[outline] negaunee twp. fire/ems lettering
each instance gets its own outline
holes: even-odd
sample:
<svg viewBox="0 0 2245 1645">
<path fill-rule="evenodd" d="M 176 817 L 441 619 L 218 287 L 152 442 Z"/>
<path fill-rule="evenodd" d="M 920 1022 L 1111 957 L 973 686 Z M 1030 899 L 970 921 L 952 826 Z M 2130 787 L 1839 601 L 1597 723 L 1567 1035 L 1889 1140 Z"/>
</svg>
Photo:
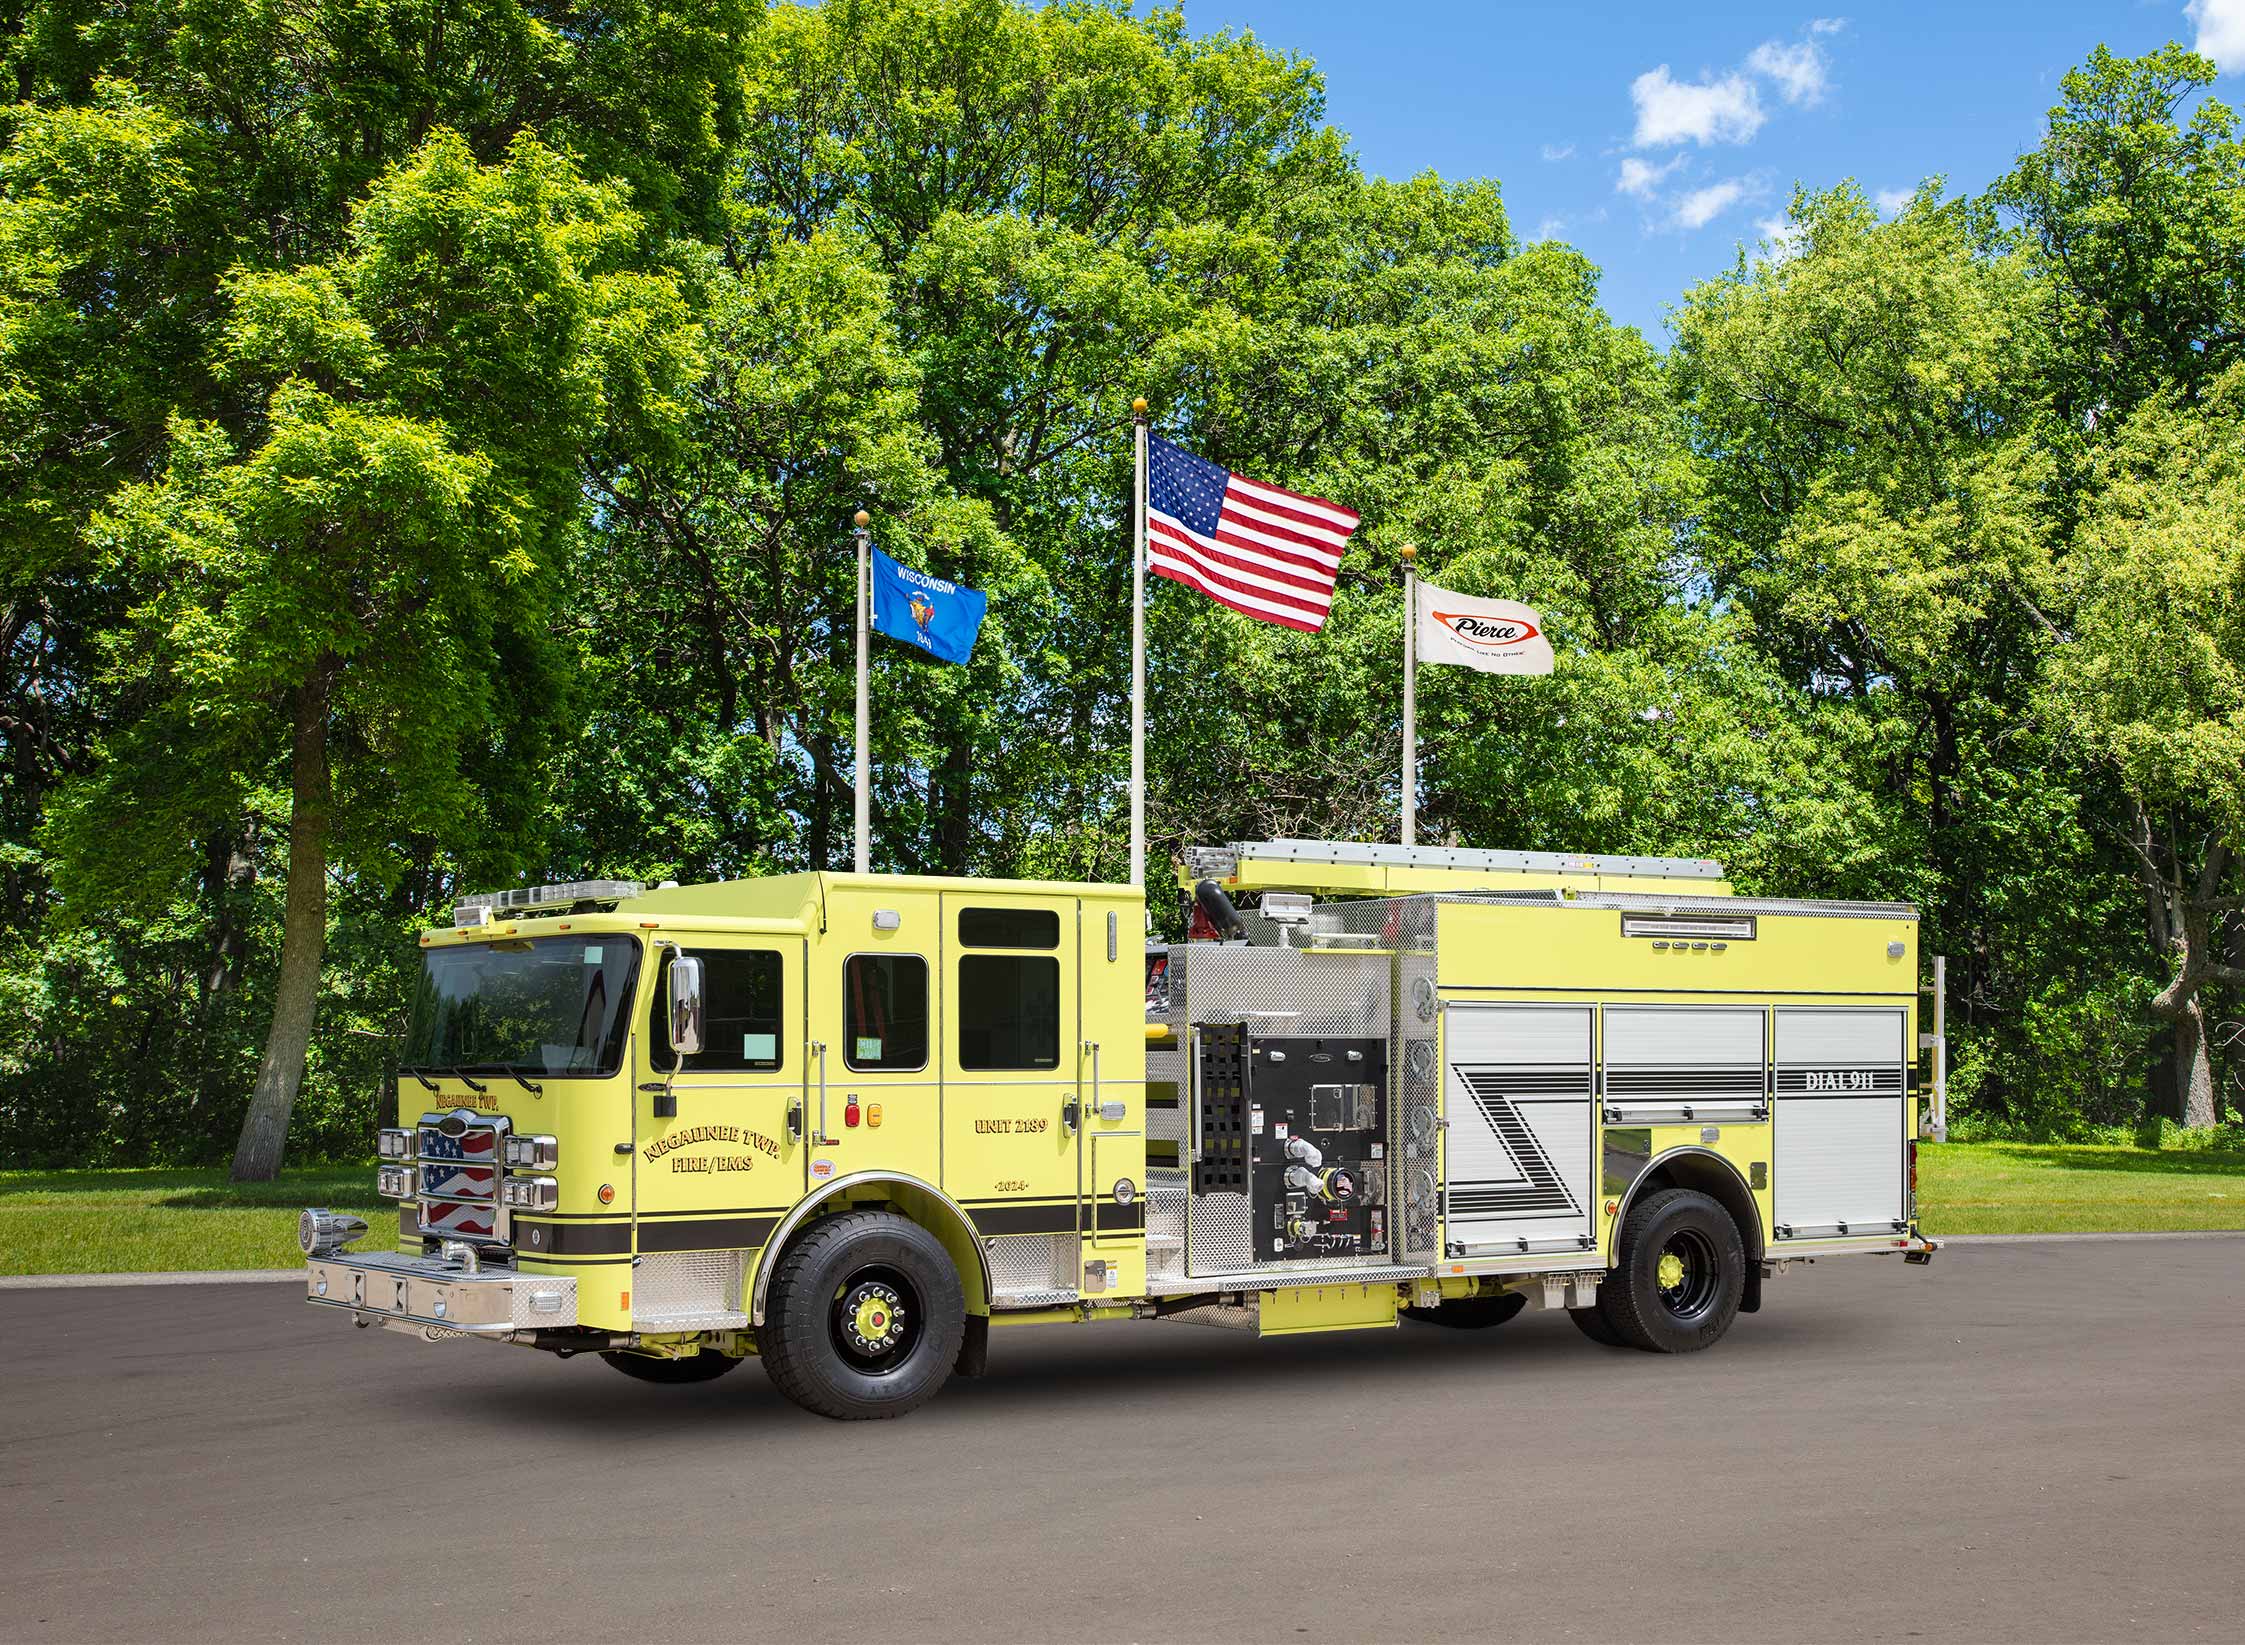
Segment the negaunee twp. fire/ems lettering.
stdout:
<svg viewBox="0 0 2245 1645">
<path fill-rule="evenodd" d="M 1499 1325 L 1528 1308 L 1563 1309 L 1592 1343 L 1672 1354 L 1713 1346 L 1796 1262 L 1848 1253 L 1931 1260 L 1916 1214 L 1919 946 L 1909 905 L 1739 897 L 1714 862 L 1280 840 L 1189 849 L 1177 873 L 1184 940 L 1149 943 L 1143 894 L 1129 885 L 814 872 L 682 887 L 593 880 L 467 897 L 420 939 L 421 973 L 395 1092 L 408 1120 L 378 1133 L 378 1191 L 399 1205 L 395 1231 L 318 1209 L 302 1216 L 309 1302 L 436 1343 L 472 1338 L 602 1361 L 645 1381 L 700 1382 L 756 1356 L 789 1399 L 834 1418 L 893 1416 L 987 1366 L 993 1327 L 1114 1319 L 1195 1320 L 1273 1334 Z"/>
</svg>

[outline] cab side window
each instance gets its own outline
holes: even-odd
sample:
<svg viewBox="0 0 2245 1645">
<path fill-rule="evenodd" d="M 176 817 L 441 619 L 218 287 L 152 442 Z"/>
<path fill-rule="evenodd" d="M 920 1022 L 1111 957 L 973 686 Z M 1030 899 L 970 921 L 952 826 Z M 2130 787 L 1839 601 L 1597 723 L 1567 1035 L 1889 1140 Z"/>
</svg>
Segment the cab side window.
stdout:
<svg viewBox="0 0 2245 1645">
<path fill-rule="evenodd" d="M 857 954 L 846 959 L 844 975 L 844 1054 L 847 1067 L 862 1071 L 909 1071 L 925 1067 L 929 1028 L 927 963 L 920 956 L 905 954 Z"/>
<path fill-rule="evenodd" d="M 706 1016 L 703 1051 L 685 1058 L 684 1072 L 766 1072 L 779 1070 L 784 1062 L 782 1032 L 784 1010 L 781 955 L 771 950 L 706 948 L 688 950 L 703 963 Z M 667 950 L 651 1006 L 648 1028 L 651 1067 L 670 1072 L 677 1061 L 668 1045 L 666 1010 L 670 956 Z"/>
<path fill-rule="evenodd" d="M 1056 958 L 972 953 L 960 958 L 957 1012 L 959 1023 L 959 1065 L 965 1070 L 1039 1070 L 1059 1066 L 1060 976 Z"/>
<path fill-rule="evenodd" d="M 988 1071 L 1050 1070 L 1059 1065 L 1061 1004 L 1060 964 L 1055 957 L 1017 953 L 964 953 L 959 960 L 957 1002 L 959 1066 L 965 1070 Z M 1053 950 L 1059 946 L 1061 923 L 1059 912 L 1049 909 L 966 907 L 959 911 L 956 934 L 963 949 Z"/>
</svg>

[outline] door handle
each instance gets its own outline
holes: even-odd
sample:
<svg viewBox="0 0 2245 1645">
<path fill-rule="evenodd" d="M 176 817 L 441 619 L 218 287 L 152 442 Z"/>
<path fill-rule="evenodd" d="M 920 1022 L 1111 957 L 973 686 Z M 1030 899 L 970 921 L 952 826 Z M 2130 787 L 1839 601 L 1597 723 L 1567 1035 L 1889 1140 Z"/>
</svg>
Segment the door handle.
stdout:
<svg viewBox="0 0 2245 1645">
<path fill-rule="evenodd" d="M 805 1113 L 805 1102 L 803 1097 L 799 1094 L 789 1099 L 786 1116 L 786 1127 L 789 1139 L 794 1142 L 802 1139 Z"/>
<path fill-rule="evenodd" d="M 826 1046 L 824 1042 L 812 1042 L 818 1065 L 818 1089 L 819 1095 L 817 1132 L 813 1139 L 814 1145 L 825 1147 L 837 1146 L 839 1140 L 830 1135 L 827 1125 L 827 1065 Z"/>
<path fill-rule="evenodd" d="M 1081 1099 L 1075 1096 L 1069 1096 L 1063 1103 L 1061 1111 L 1061 1123 L 1064 1134 L 1074 1135 L 1079 1129 L 1081 1116 Z"/>
</svg>

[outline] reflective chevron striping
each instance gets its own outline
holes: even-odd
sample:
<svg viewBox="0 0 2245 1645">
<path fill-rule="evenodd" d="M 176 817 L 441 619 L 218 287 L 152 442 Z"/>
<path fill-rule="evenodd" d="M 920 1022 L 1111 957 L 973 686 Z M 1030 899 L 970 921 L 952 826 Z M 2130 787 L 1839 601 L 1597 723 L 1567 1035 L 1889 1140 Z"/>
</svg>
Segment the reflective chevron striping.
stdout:
<svg viewBox="0 0 2245 1645">
<path fill-rule="evenodd" d="M 1574 1213 L 1581 1208 L 1535 1135 L 1510 1098 L 1528 1093 L 1506 1089 L 1514 1084 L 1515 1069 L 1453 1065 L 1454 1070 L 1524 1180 L 1506 1185 L 1454 1178 L 1449 1188 L 1452 1213 L 1487 1215 L 1517 1215 L 1537 1212 Z M 1582 1095 L 1589 1091 L 1587 1068 L 1568 1070 L 1578 1082 L 1568 1089 Z"/>
</svg>

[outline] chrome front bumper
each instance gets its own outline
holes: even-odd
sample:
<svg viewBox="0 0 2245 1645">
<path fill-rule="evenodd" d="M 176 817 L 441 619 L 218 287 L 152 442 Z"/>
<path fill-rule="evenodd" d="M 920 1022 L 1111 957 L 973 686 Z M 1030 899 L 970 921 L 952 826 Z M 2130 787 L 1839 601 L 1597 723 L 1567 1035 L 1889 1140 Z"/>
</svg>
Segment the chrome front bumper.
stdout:
<svg viewBox="0 0 2245 1645">
<path fill-rule="evenodd" d="M 575 1277 L 518 1274 L 511 1269 L 495 1268 L 472 1272 L 453 1261 L 395 1254 L 343 1252 L 307 1258 L 307 1302 L 350 1311 L 363 1323 L 392 1324 L 433 1337 L 448 1333 L 504 1338 L 516 1333 L 573 1326 L 578 1322 Z"/>
</svg>

